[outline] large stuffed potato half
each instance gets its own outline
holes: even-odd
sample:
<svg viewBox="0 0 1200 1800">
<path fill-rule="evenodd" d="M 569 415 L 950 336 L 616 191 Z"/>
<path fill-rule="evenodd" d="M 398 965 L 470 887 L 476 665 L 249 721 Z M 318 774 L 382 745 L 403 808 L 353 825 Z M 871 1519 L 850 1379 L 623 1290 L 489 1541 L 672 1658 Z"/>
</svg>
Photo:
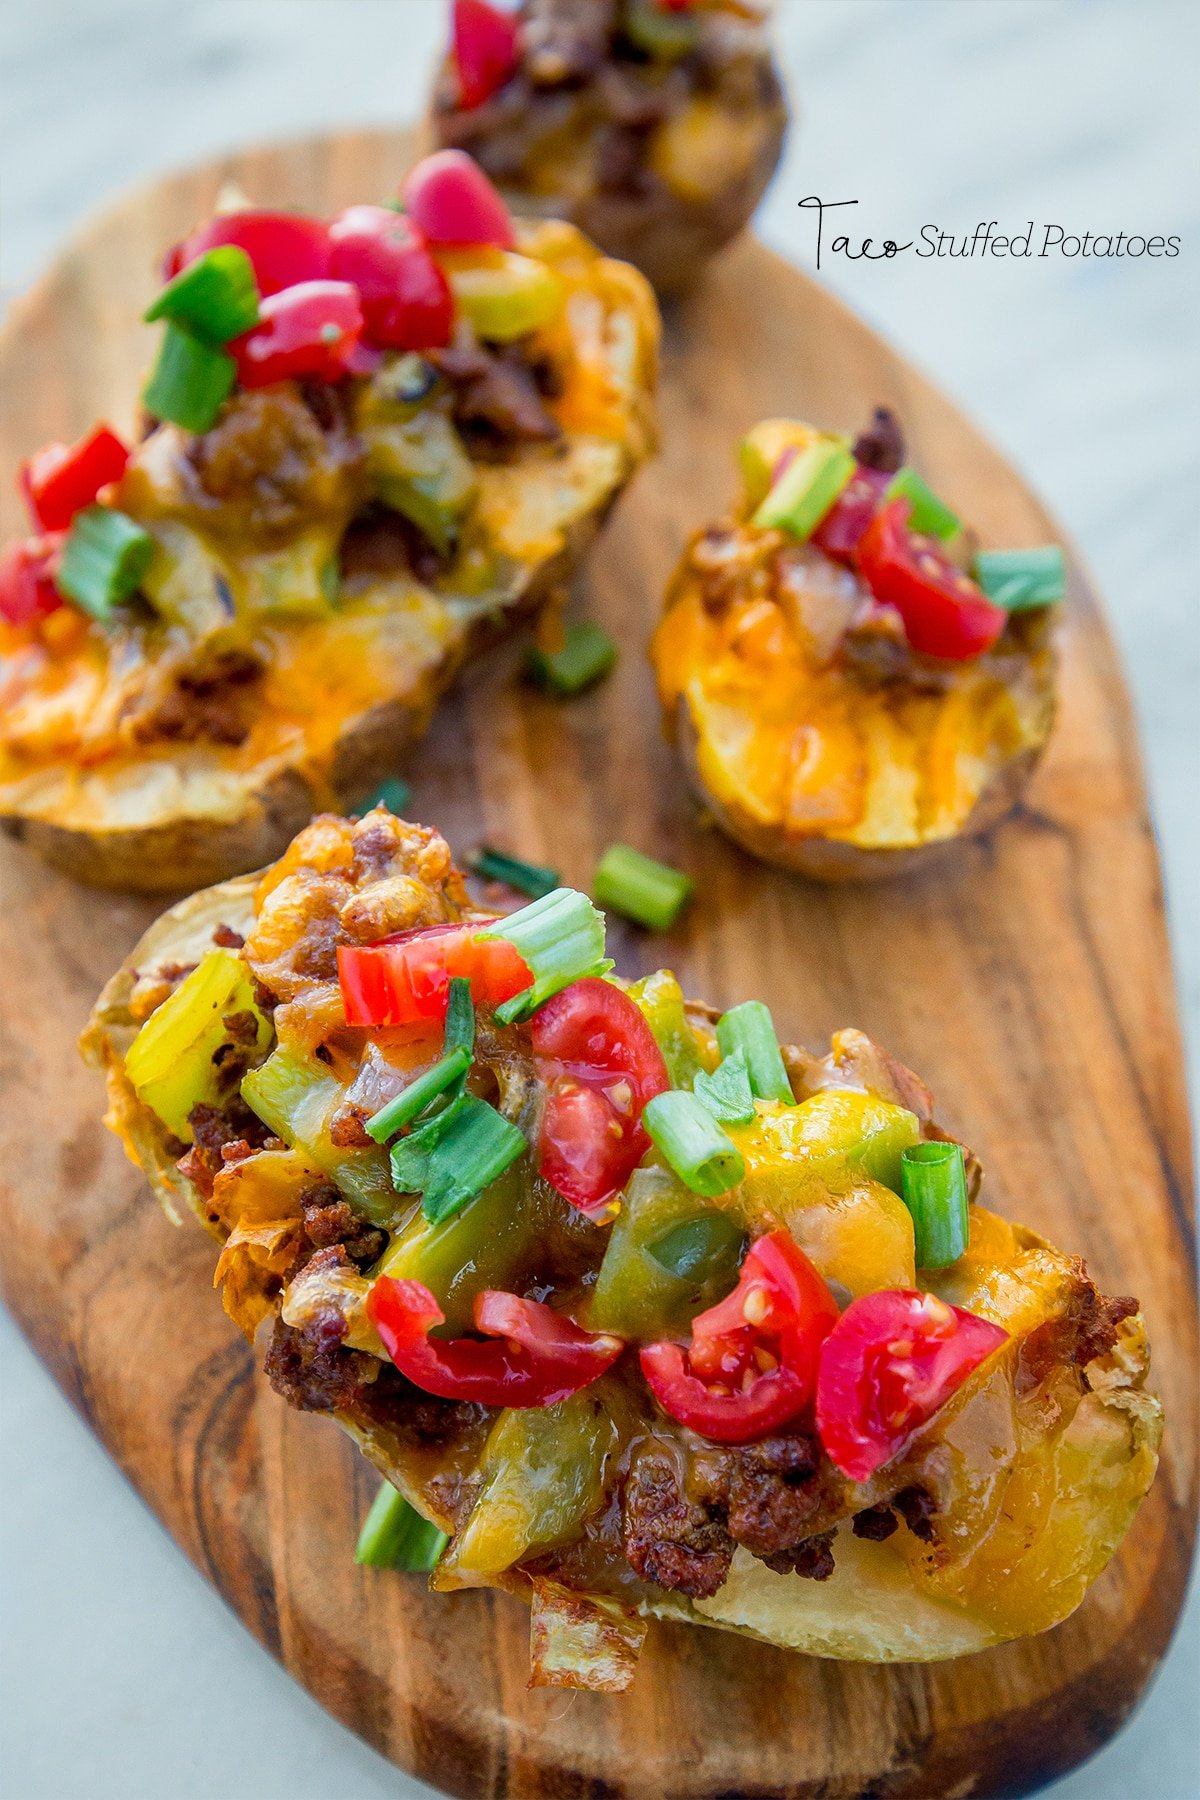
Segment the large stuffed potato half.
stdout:
<svg viewBox="0 0 1200 1800">
<path fill-rule="evenodd" d="M 429 128 L 436 144 L 466 149 L 477 158 L 518 211 L 569 218 L 610 254 L 635 262 L 661 292 L 681 288 L 748 222 L 779 161 L 787 124 L 786 100 L 771 54 L 765 8 L 744 0 L 525 0 L 515 12 L 481 0 L 452 0 L 450 45 L 434 91 Z"/>
<path fill-rule="evenodd" d="M 569 223 L 513 221 L 480 170 L 463 157 L 419 164 L 405 182 L 401 209 L 356 205 L 329 221 L 238 206 L 199 227 L 167 257 L 166 285 L 147 316 L 164 321 L 160 357 L 144 392 L 145 434 L 132 450 L 104 425 L 76 445 L 46 445 L 20 473 L 36 535 L 8 545 L 0 566 L 0 816 L 7 828 L 77 878 L 102 885 L 181 891 L 270 861 L 320 806 L 357 803 L 388 774 L 464 661 L 557 594 L 623 486 L 653 445 L 658 319 L 651 289 L 634 269 L 604 257 Z"/>
<path fill-rule="evenodd" d="M 758 856 L 809 877 L 871 879 L 909 872 L 995 824 L 1018 800 L 1050 735 L 1057 703 L 1053 618 L 1066 589 L 1060 547 L 982 549 L 970 527 L 907 465 L 900 422 L 882 407 L 855 441 L 783 418 L 758 424 L 739 445 L 743 491 L 728 517 L 694 534 L 671 583 L 652 651 L 667 732 L 675 739 L 698 797 L 729 835 Z"/>
<path fill-rule="evenodd" d="M 1082 1262 L 978 1205 L 979 1163 L 938 1128 L 925 1084 L 858 1031 L 840 1031 L 823 1057 L 779 1044 L 768 1008 L 750 1001 L 722 1015 L 686 1001 L 667 971 L 630 985 L 610 977 L 601 918 L 585 896 L 564 888 L 501 918 L 475 908 L 439 835 L 377 808 L 359 820 L 319 817 L 267 871 L 202 891 L 161 916 L 102 994 L 83 1045 L 107 1076 L 111 1123 L 173 1217 L 192 1213 L 214 1238 L 215 1281 L 230 1317 L 251 1337 L 263 1330 L 269 1380 L 291 1405 L 337 1418 L 386 1478 L 372 1528 L 442 1589 L 494 1585 L 532 1602 L 534 1681 L 621 1690 L 653 1614 L 739 1630 L 793 1650 L 866 1661 L 943 1659 L 1048 1628 L 1072 1612 L 1121 1542 L 1154 1476 L 1161 1422 L 1137 1300 L 1100 1295 Z"/>
</svg>

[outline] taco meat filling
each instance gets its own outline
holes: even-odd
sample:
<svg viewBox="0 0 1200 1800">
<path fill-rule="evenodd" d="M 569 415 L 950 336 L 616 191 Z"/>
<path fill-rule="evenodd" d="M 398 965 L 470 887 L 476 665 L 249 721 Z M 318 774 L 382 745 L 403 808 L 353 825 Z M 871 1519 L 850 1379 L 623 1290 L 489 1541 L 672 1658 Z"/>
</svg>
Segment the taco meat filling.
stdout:
<svg viewBox="0 0 1200 1800">
<path fill-rule="evenodd" d="M 630 985 L 605 978 L 603 924 L 586 897 L 565 888 L 500 919 L 475 906 L 442 838 L 378 809 L 355 821 L 323 816 L 305 830 L 194 960 L 136 969 L 127 1008 L 138 1027 L 114 1079 L 135 1091 L 222 1245 L 216 1276 L 228 1311 L 249 1335 L 268 1322 L 266 1369 L 276 1392 L 297 1409 L 336 1414 L 450 1539 L 433 1577 L 442 1588 L 495 1582 L 536 1594 L 539 1631 L 552 1594 L 629 1608 L 715 1605 L 743 1556 L 786 1578 L 826 1584 L 855 1544 L 946 1581 L 987 1543 L 978 1482 L 1029 1433 L 1064 1435 L 1097 1378 L 1107 1383 L 1140 1341 L 1136 1301 L 1101 1297 L 1083 1267 L 975 1205 L 979 1165 L 934 1124 L 924 1084 L 857 1032 L 839 1033 L 825 1058 L 778 1046 L 767 1008 L 751 1003 L 722 1015 L 688 1004 L 667 971 Z"/>
</svg>

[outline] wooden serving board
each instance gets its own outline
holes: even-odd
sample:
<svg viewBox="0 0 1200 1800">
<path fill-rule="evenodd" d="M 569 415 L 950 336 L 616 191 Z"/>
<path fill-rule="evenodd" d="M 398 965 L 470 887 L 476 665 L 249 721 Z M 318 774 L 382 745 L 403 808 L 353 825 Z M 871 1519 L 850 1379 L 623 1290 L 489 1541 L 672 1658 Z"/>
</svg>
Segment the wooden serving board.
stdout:
<svg viewBox="0 0 1200 1800">
<path fill-rule="evenodd" d="M 526 1690 L 528 1614 L 507 1596 L 429 1596 L 419 1580 L 356 1569 L 352 1542 L 376 1481 L 334 1425 L 292 1412 L 273 1396 L 211 1290 L 212 1245 L 195 1230 L 170 1228 L 101 1122 L 100 1082 L 78 1064 L 73 1043 L 95 993 L 151 917 L 152 905 L 77 889 L 7 842 L 0 853 L 5 1297 L 30 1340 L 138 1490 L 251 1630 L 326 1707 L 407 1769 L 457 1795 L 702 1800 L 1025 1794 L 1085 1758 L 1120 1727 L 1163 1652 L 1182 1600 L 1194 1522 L 1197 1369 L 1186 1108 L 1159 873 L 1127 695 L 1101 615 L 1076 564 L 1064 634 L 1062 723 L 1020 814 L 936 873 L 875 889 L 811 887 L 759 866 L 699 822 L 659 728 L 645 648 L 665 580 L 687 532 L 726 503 L 734 438 L 758 416 L 791 412 L 852 430 L 879 400 L 897 406 L 925 476 L 994 542 L 1021 544 L 1060 535 L 1018 478 L 942 396 L 819 287 L 747 239 L 731 250 L 667 323 L 663 391 L 664 450 L 627 496 L 581 582 L 587 605 L 625 649 L 614 679 L 573 704 L 552 704 L 514 679 L 511 649 L 468 676 L 409 765 L 416 815 L 440 826 L 459 853 L 484 838 L 588 883 L 602 847 L 624 839 L 695 873 L 698 900 L 668 940 L 617 927 L 609 937 L 625 975 L 670 963 L 691 992 L 720 1004 L 765 995 L 783 1035 L 821 1047 L 839 1024 L 864 1027 L 935 1085 L 943 1120 L 982 1154 L 991 1204 L 1087 1256 L 1102 1287 L 1143 1296 L 1169 1425 L 1160 1477 L 1122 1552 L 1073 1618 L 1049 1634 L 945 1665 L 888 1669 L 811 1660 L 708 1629 L 655 1626 L 633 1692 L 621 1699 Z M 127 426 L 151 334 L 138 323 L 163 248 L 210 209 L 221 181 L 235 177 L 255 199 L 324 211 L 391 193 L 411 151 L 407 137 L 362 132 L 243 153 L 126 198 L 79 235 L 36 289 L 13 306 L 1 344 L 4 533 L 21 528 L 9 479 L 19 457 L 49 438 L 71 438 L 101 414 Z"/>
</svg>

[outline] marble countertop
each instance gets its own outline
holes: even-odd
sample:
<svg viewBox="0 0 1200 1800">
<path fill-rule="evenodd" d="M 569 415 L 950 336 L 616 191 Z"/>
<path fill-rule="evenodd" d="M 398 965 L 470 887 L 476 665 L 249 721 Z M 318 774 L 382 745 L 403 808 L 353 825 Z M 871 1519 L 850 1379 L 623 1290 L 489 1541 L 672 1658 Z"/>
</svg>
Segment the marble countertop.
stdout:
<svg viewBox="0 0 1200 1800">
<path fill-rule="evenodd" d="M 1135 696 L 1164 860 L 1180 989 L 1195 1072 L 1200 1030 L 1200 841 L 1196 809 L 1200 639 L 1197 629 L 1200 196 L 1194 72 L 1200 53 L 1200 9 L 1177 0 L 779 0 L 780 57 L 801 116 L 757 228 L 774 247 L 812 268 L 812 230 L 796 199 L 859 197 L 857 232 L 908 239 L 928 220 L 959 232 L 981 221 L 1059 223 L 1066 231 L 1181 235 L 1178 258 L 824 262 L 822 276 L 972 412 L 1038 488 L 1084 552 L 1105 595 Z M 0 1429 L 9 1454 L 0 1493 L 0 1787 L 11 1800 L 316 1800 L 429 1795 L 324 1715 L 254 1643 L 171 1544 L 0 1314 Z M 13 0 L 0 11 L 0 165 L 4 171 L 0 286 L 7 295 L 26 283 L 86 212 L 117 189 L 245 140 L 414 116 L 442 34 L 441 0 Z M 1196 1591 L 1175 1645 L 1137 1716 L 1112 1746 L 1052 1790 L 1056 1800 L 1189 1800 L 1198 1794 L 1195 1696 L 1200 1690 L 1200 1611 Z"/>
</svg>

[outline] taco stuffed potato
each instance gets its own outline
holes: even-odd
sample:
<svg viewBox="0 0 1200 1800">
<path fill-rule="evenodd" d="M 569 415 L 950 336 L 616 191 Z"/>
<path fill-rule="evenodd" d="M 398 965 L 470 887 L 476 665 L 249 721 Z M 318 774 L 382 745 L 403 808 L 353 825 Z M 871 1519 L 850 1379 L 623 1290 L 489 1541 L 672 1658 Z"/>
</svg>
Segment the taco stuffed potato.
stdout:
<svg viewBox="0 0 1200 1800">
<path fill-rule="evenodd" d="M 628 1684 L 649 1615 L 727 1627 L 817 1655 L 875 1661 L 943 1659 L 1051 1626 L 1072 1611 L 1119 1544 L 1153 1478 L 1160 1424 L 1137 1301 L 1100 1295 L 1081 1262 L 975 1204 L 979 1165 L 937 1127 L 925 1084 L 855 1030 L 837 1033 L 825 1057 L 778 1045 L 768 1009 L 753 1001 L 721 1015 L 687 1001 L 666 971 L 631 985 L 609 978 L 602 920 L 585 896 L 563 888 L 504 918 L 475 908 L 440 836 L 377 808 L 359 820 L 319 817 L 268 870 L 200 892 L 162 915 L 103 992 L 83 1045 L 108 1078 L 111 1123 L 173 1217 L 192 1212 L 217 1240 L 215 1280 L 231 1318 L 250 1336 L 265 1326 L 270 1381 L 297 1408 L 333 1414 L 390 1482 L 372 1516 L 400 1562 L 432 1569 L 435 1588 L 503 1587 L 532 1602 L 534 1681 L 620 1690 Z"/>
<path fill-rule="evenodd" d="M 722 827 L 752 853 L 800 873 L 826 879 L 884 877 L 911 870 L 988 828 L 1016 804 L 1049 736 L 1055 713 L 1054 615 L 1065 591 L 1063 556 L 1057 545 L 1027 550 L 981 550 L 969 529 L 906 462 L 903 438 L 895 416 L 883 408 L 855 442 L 792 420 L 762 421 L 739 446 L 744 491 L 731 516 L 695 534 L 671 583 L 652 651 L 667 730 L 676 740 L 696 791 Z"/>
<path fill-rule="evenodd" d="M 661 292 L 689 283 L 750 218 L 780 158 L 787 122 L 786 100 L 771 54 L 764 9 L 743 0 L 525 0 L 515 13 L 484 0 L 454 0 L 450 46 L 434 91 L 430 130 L 438 145 L 462 148 L 474 155 L 519 212 L 568 218 L 610 254 L 635 262 Z"/>
<path fill-rule="evenodd" d="M 104 885 L 181 890 L 264 863 L 323 805 L 357 803 L 391 771 L 464 661 L 556 594 L 653 439 L 658 319 L 651 291 L 636 270 L 604 258 L 570 224 L 514 222 L 481 171 L 459 154 L 418 165 L 403 184 L 405 211 L 354 205 L 330 221 L 239 207 L 200 226 L 167 257 L 167 284 L 146 316 L 165 322 L 159 358 L 144 393 L 147 432 L 133 449 L 103 424 L 75 446 L 47 445 L 24 465 L 21 479 L 37 535 L 9 544 L 0 563 L 0 820 L 75 877 Z"/>
</svg>

